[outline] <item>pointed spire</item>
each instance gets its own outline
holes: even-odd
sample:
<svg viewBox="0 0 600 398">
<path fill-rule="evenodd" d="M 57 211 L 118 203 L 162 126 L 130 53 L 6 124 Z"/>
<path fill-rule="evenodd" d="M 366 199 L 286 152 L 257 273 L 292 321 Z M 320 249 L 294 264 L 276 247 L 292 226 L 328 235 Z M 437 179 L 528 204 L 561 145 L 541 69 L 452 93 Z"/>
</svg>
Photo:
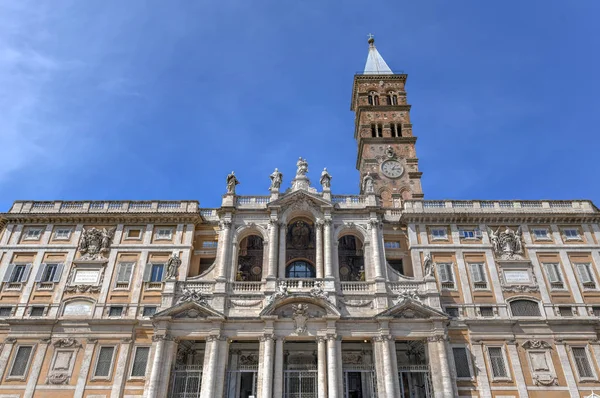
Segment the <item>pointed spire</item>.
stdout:
<svg viewBox="0 0 600 398">
<path fill-rule="evenodd" d="M 369 51 L 368 56 L 364 71 L 364 74 L 393 74 L 392 70 L 391 70 L 377 50 L 374 44 L 374 39 L 372 34 L 368 34 Z"/>
</svg>

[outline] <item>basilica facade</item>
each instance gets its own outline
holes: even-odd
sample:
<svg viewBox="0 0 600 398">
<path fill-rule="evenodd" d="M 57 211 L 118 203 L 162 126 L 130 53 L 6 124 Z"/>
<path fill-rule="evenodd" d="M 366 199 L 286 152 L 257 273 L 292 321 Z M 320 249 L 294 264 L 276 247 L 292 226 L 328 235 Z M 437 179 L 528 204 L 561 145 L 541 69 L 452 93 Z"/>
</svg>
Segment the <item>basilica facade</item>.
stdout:
<svg viewBox="0 0 600 398">
<path fill-rule="evenodd" d="M 232 172 L 224 182 L 221 207 L 204 209 L 195 201 L 16 201 L 0 220 L 0 398 L 42 397 L 71 398 L 161 397 L 184 398 L 427 398 L 431 397 L 534 398 L 588 397 L 600 388 L 600 214 L 594 204 L 585 200 L 554 201 L 488 200 L 424 200 L 405 85 L 408 75 L 393 72 L 378 52 L 371 37 L 365 72 L 355 75 L 350 106 L 356 115 L 355 134 L 361 192 L 353 195 L 338 194 L 327 170 L 310 172 L 307 159 L 296 159 L 296 174 L 287 179 L 275 168 L 268 196 L 237 196 L 238 177 Z"/>
</svg>

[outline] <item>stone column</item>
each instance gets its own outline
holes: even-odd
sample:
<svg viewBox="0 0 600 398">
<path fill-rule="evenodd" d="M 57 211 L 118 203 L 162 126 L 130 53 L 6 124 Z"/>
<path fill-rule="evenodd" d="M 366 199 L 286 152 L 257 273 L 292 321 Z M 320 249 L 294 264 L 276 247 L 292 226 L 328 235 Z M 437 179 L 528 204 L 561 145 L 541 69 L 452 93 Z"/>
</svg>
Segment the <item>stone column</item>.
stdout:
<svg viewBox="0 0 600 398">
<path fill-rule="evenodd" d="M 278 228 L 278 224 L 277 220 L 271 219 L 269 225 L 269 254 L 267 274 L 267 279 L 275 279 L 277 270 L 277 242 Z"/>
<path fill-rule="evenodd" d="M 317 384 L 318 392 L 318 398 L 327 398 L 327 341 L 324 336 L 317 337 L 317 341 L 318 351 L 317 349 L 318 359 L 317 367 L 318 375 L 318 386 Z"/>
<path fill-rule="evenodd" d="M 437 335 L 428 338 L 428 342 L 436 345 L 437 356 L 436 359 L 439 360 L 441 384 L 443 391 L 440 396 L 450 398 L 454 397 L 454 389 L 450 372 L 446 343 L 447 338 L 442 335 Z"/>
<path fill-rule="evenodd" d="M 472 353 L 475 359 L 474 367 L 476 375 L 479 397 L 484 398 L 492 398 L 488 375 L 486 368 L 486 364 L 483 352 L 483 344 L 479 341 L 474 341 L 471 345 Z"/>
<path fill-rule="evenodd" d="M 229 344 L 226 337 L 221 336 L 218 341 L 219 351 L 219 358 L 217 363 L 215 387 L 214 397 L 222 397 L 225 386 L 226 376 L 226 370 L 229 354 Z"/>
<path fill-rule="evenodd" d="M 332 262 L 332 244 L 331 239 L 332 241 L 331 225 L 332 221 L 330 218 L 326 218 L 323 222 L 324 222 L 324 260 L 325 274 L 325 278 L 334 278 L 334 272 Z"/>
<path fill-rule="evenodd" d="M 316 278 L 323 278 L 324 273 L 323 264 L 323 230 L 322 232 L 323 220 L 318 218 L 315 225 L 316 229 Z"/>
<path fill-rule="evenodd" d="M 5 339 L 3 343 L 2 352 L 0 355 L 0 381 L 3 376 L 7 367 L 8 361 L 13 348 L 16 341 L 16 339 L 10 337 Z"/>
<path fill-rule="evenodd" d="M 160 379 L 162 375 L 162 366 L 164 358 L 163 359 L 165 348 L 165 340 L 169 340 L 173 338 L 165 333 L 161 335 L 153 335 L 152 340 L 155 344 L 154 356 L 151 369 L 150 380 L 148 384 L 146 398 L 159 398 L 159 387 Z"/>
<path fill-rule="evenodd" d="M 230 242 L 231 228 L 231 221 L 224 221 L 226 220 L 220 222 L 221 231 L 221 235 L 219 238 L 220 256 L 218 265 L 217 270 L 217 279 L 224 280 L 227 278 L 227 268 Z"/>
<path fill-rule="evenodd" d="M 279 226 L 279 267 L 278 278 L 285 278 L 286 256 L 286 223 L 280 223 Z"/>
<path fill-rule="evenodd" d="M 51 340 L 48 338 L 40 341 L 37 348 L 34 359 L 31 366 L 29 374 L 29 382 L 28 382 L 24 393 L 22 398 L 33 398 L 38 382 L 38 380 L 43 363 L 47 350 L 49 344 Z"/>
<path fill-rule="evenodd" d="M 98 339 L 92 338 L 88 338 L 86 343 L 83 360 L 79 372 L 77 379 L 77 382 L 73 398 L 83 398 L 85 388 L 91 364 L 94 350 Z"/>
<path fill-rule="evenodd" d="M 273 369 L 274 357 L 273 353 L 274 347 L 274 340 L 272 335 L 265 335 L 260 338 L 261 343 L 264 347 L 264 351 L 262 371 L 263 372 L 262 379 L 261 398 L 272 398 L 273 384 Z"/>
<path fill-rule="evenodd" d="M 121 343 L 117 363 L 111 390 L 110 398 L 118 398 L 122 396 L 123 392 L 124 384 L 124 380 L 126 376 L 127 370 L 127 364 L 131 347 L 132 339 L 130 338 L 125 338 L 121 340 Z"/>
<path fill-rule="evenodd" d="M 207 336 L 206 341 L 205 355 L 203 367 L 202 380 L 200 398 L 212 398 L 214 395 L 215 378 L 217 361 L 219 357 L 219 336 L 210 335 L 212 336 Z"/>
<path fill-rule="evenodd" d="M 283 368 L 284 364 L 283 357 L 284 359 L 283 347 L 284 341 L 283 337 L 277 337 L 275 340 L 275 349 L 274 372 L 274 376 L 273 397 L 283 397 Z"/>
<path fill-rule="evenodd" d="M 376 219 L 371 219 L 369 222 L 369 227 L 371 231 L 371 243 L 372 257 L 374 265 L 375 279 L 378 280 L 383 280 L 382 262 L 380 256 L 379 228 L 380 222 Z"/>
<path fill-rule="evenodd" d="M 516 340 L 507 341 L 507 346 L 509 358 L 514 374 L 515 378 L 515 383 L 517 387 L 519 394 L 519 398 L 527 398 L 528 394 L 527 387 L 522 369 L 520 360 L 518 354 Z"/>
<path fill-rule="evenodd" d="M 386 391 L 386 397 L 391 398 L 396 398 L 396 395 L 394 387 L 394 378 L 397 378 L 397 371 L 394 375 L 394 367 L 392 361 L 392 356 L 390 350 L 390 345 L 388 344 L 392 337 L 388 335 L 384 335 L 379 337 L 375 340 L 378 341 L 381 348 L 383 367 L 384 375 L 383 373 L 385 387 Z"/>
<path fill-rule="evenodd" d="M 336 335 L 327 335 L 327 378 L 328 394 L 328 398 L 338 398 L 338 383 L 342 382 L 338 378 L 338 373 L 337 369 L 338 365 L 342 365 L 337 363 L 337 346 L 336 348 L 337 339 Z"/>
</svg>

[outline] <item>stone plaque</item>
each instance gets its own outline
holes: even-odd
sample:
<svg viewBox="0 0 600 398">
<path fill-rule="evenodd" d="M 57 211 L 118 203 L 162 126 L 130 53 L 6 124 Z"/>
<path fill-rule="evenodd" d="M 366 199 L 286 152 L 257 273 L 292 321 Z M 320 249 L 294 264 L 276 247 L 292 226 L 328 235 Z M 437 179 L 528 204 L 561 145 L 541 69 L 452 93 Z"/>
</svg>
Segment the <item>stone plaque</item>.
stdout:
<svg viewBox="0 0 600 398">
<path fill-rule="evenodd" d="M 100 272 L 100 270 L 77 270 L 73 282 L 75 284 L 97 284 Z"/>
<path fill-rule="evenodd" d="M 531 283 L 529 272 L 525 270 L 505 270 L 504 273 L 505 280 L 507 284 L 516 284 Z"/>
<path fill-rule="evenodd" d="M 65 305 L 63 314 L 66 316 L 73 315 L 90 315 L 92 308 L 92 304 L 88 302 L 82 301 L 72 302 Z"/>
</svg>

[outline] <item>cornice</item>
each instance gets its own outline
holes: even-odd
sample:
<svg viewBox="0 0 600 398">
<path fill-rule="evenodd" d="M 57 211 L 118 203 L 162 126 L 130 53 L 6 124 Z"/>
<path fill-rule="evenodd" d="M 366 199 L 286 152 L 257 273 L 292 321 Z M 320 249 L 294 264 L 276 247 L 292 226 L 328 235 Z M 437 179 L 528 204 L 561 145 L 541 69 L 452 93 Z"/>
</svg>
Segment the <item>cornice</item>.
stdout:
<svg viewBox="0 0 600 398">
<path fill-rule="evenodd" d="M 426 212 L 412 213 L 407 213 L 403 212 L 400 217 L 399 222 L 408 223 L 489 223 L 512 224 L 533 224 L 580 223 L 591 223 L 600 222 L 600 214 L 588 213 L 521 213 L 467 213 L 463 212 L 459 213 Z"/>
<path fill-rule="evenodd" d="M 112 213 L 101 213 L 97 214 L 83 213 L 0 213 L 0 219 L 5 219 L 5 224 L 34 223 L 77 223 L 100 224 L 137 223 L 187 223 L 198 224 L 203 222 L 202 218 L 199 213 L 192 213 Z"/>
</svg>

